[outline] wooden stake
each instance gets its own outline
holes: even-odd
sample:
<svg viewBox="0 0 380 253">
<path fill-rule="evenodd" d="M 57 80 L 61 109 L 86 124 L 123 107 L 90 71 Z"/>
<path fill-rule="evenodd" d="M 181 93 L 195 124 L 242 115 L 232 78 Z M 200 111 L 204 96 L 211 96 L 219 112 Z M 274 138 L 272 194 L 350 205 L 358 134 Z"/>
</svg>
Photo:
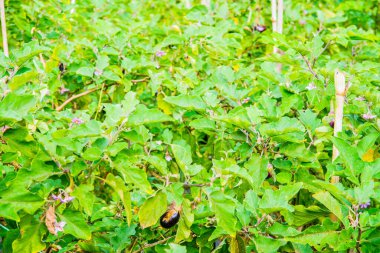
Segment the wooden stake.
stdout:
<svg viewBox="0 0 380 253">
<path fill-rule="evenodd" d="M 276 28 L 277 26 L 277 32 L 281 34 L 283 33 L 283 0 L 278 0 L 278 6 L 277 19 L 277 23 Z"/>
<path fill-rule="evenodd" d="M 6 26 L 5 11 L 4 0 L 0 0 L 0 13 L 1 17 L 2 33 L 3 45 L 4 55 L 7 57 L 9 57 L 8 45 L 7 34 Z"/>
<path fill-rule="evenodd" d="M 344 102 L 346 94 L 347 89 L 346 91 L 345 77 L 343 73 L 338 70 L 336 70 L 334 79 L 336 100 L 334 114 L 335 112 L 334 127 L 334 136 L 335 136 L 339 135 L 337 134 L 342 131 L 343 117 L 343 112 Z M 339 152 L 335 145 L 333 146 L 333 150 L 332 161 L 333 161 L 339 156 Z M 330 179 L 332 183 L 336 183 L 340 181 L 338 176 L 334 176 Z"/>
<path fill-rule="evenodd" d="M 272 26 L 273 32 L 277 32 L 277 0 L 271 0 L 271 4 L 272 18 Z M 275 46 L 274 51 L 274 53 L 277 53 L 277 49 Z"/>
</svg>

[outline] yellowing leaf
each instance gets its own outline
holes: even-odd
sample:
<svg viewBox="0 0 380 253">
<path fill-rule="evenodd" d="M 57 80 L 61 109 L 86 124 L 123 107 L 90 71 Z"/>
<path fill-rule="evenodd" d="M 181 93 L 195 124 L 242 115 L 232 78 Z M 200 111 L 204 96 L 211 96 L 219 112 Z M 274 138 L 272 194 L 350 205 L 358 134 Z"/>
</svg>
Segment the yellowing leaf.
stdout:
<svg viewBox="0 0 380 253">
<path fill-rule="evenodd" d="M 167 199 L 166 194 L 162 193 L 164 192 L 160 192 L 155 195 L 155 196 L 148 199 L 145 202 L 141 207 L 138 214 L 140 223 L 142 228 L 150 227 L 151 226 L 157 223 L 158 220 L 162 214 L 164 214 L 167 208 Z"/>
<path fill-rule="evenodd" d="M 370 149 L 360 158 L 364 161 L 369 162 L 373 162 L 374 160 L 374 150 L 372 149 Z"/>
<path fill-rule="evenodd" d="M 55 235 L 57 234 L 57 233 L 55 229 L 54 225 L 57 221 L 56 219 L 55 210 L 54 206 L 49 206 L 47 212 L 46 210 L 45 219 L 45 224 L 48 229 L 49 232 Z"/>
</svg>

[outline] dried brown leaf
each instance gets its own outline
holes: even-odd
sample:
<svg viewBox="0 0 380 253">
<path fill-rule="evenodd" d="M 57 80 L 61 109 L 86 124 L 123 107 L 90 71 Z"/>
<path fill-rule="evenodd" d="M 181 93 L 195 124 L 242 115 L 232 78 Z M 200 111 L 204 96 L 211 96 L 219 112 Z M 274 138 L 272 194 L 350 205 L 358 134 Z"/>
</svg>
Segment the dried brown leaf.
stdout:
<svg viewBox="0 0 380 253">
<path fill-rule="evenodd" d="M 57 233 L 55 228 L 55 224 L 57 223 L 55 212 L 55 207 L 53 206 L 49 206 L 47 211 L 46 212 L 45 219 L 45 223 L 50 233 L 54 234 L 55 236 Z"/>
</svg>

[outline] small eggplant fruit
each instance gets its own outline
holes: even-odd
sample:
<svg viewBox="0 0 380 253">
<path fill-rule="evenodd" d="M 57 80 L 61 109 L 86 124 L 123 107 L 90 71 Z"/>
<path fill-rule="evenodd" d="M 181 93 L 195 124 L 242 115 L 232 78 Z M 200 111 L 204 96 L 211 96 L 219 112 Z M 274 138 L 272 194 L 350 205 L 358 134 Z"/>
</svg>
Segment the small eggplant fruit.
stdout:
<svg viewBox="0 0 380 253">
<path fill-rule="evenodd" d="M 171 206 L 160 218 L 160 225 L 164 228 L 170 228 L 177 224 L 180 218 L 180 213 L 178 209 Z"/>
<path fill-rule="evenodd" d="M 60 72 L 64 72 L 65 68 L 62 62 L 61 64 L 60 62 L 59 67 Z"/>
<path fill-rule="evenodd" d="M 329 123 L 330 127 L 333 128 L 334 128 L 334 124 L 335 126 L 334 122 L 335 124 L 334 120 L 331 120 Z"/>
</svg>

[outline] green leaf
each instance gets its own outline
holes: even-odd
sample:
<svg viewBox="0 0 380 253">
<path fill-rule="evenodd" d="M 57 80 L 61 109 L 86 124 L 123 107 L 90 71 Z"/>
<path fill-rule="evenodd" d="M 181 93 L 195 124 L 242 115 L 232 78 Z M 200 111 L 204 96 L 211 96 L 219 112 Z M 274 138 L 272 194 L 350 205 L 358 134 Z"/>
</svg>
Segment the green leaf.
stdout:
<svg viewBox="0 0 380 253">
<path fill-rule="evenodd" d="M 91 238 L 91 232 L 90 227 L 86 222 L 81 212 L 76 211 L 68 209 L 66 209 L 62 214 L 58 214 L 61 220 L 65 222 L 66 224 L 63 229 L 65 234 L 70 234 L 78 238 L 86 240 L 90 240 Z"/>
<path fill-rule="evenodd" d="M 76 73 L 80 75 L 89 77 L 93 77 L 93 76 L 95 69 L 92 67 L 82 67 L 78 69 Z"/>
<path fill-rule="evenodd" d="M 186 174 L 186 167 L 187 165 L 191 165 L 192 161 L 192 157 L 191 154 L 192 154 L 190 145 L 184 142 L 183 142 L 176 144 L 172 144 L 170 145 L 175 159 L 178 165 L 184 174 L 185 172 Z"/>
<path fill-rule="evenodd" d="M 260 202 L 259 206 L 264 212 L 269 213 L 275 212 L 278 211 L 287 210 L 291 212 L 294 210 L 293 206 L 289 205 L 289 201 L 294 195 L 298 193 L 298 192 L 302 187 L 302 183 L 298 182 L 293 185 L 285 186 L 281 186 L 279 190 L 275 191 L 271 189 L 266 189 L 261 201 Z"/>
<path fill-rule="evenodd" d="M 82 207 L 84 211 L 87 215 L 91 216 L 95 199 L 95 194 L 91 193 L 94 189 L 93 185 L 83 184 L 79 185 L 81 186 L 76 187 L 72 193 L 71 192 L 71 196 L 75 197 L 79 202 L 80 206 Z"/>
<path fill-rule="evenodd" d="M 20 223 L 20 227 L 21 237 L 15 240 L 12 245 L 13 252 L 26 253 L 37 253 L 42 251 L 46 248 L 46 244 L 42 242 L 43 237 L 47 231 L 45 227 L 42 222 L 30 215 L 28 215 L 23 217 Z"/>
<path fill-rule="evenodd" d="M 182 203 L 182 209 L 181 216 L 177 230 L 176 236 L 175 238 L 175 242 L 178 242 L 191 238 L 191 230 L 190 228 L 194 221 L 194 214 L 192 214 L 191 203 L 188 199 L 184 199 Z"/>
<path fill-rule="evenodd" d="M 126 213 L 128 225 L 130 225 L 132 218 L 132 212 L 130 192 L 127 189 L 123 181 L 120 177 L 115 177 L 113 174 L 109 173 L 105 181 L 108 185 L 112 187 L 115 192 L 117 193 L 121 200 L 124 206 Z"/>
<path fill-rule="evenodd" d="M 217 226 L 221 228 L 228 234 L 232 236 L 234 236 L 237 230 L 237 220 L 235 216 L 234 217 L 235 207 L 235 203 L 231 198 L 219 191 L 216 191 L 211 193 L 210 197 L 212 206 L 212 209 L 215 214 L 215 215 L 217 222 Z"/>
<path fill-rule="evenodd" d="M 379 138 L 380 134 L 379 132 L 375 132 L 368 134 L 368 135 L 361 139 L 357 146 L 358 149 L 357 150 L 360 157 L 363 157 L 364 153 L 365 155 L 369 149 L 373 148 L 373 146 L 378 138 Z"/>
<path fill-rule="evenodd" d="M 133 184 L 134 186 L 147 193 L 150 194 L 152 193 L 152 189 L 150 184 L 148 180 L 147 181 L 147 176 L 146 172 L 142 169 L 135 167 L 133 167 L 123 166 L 119 164 L 114 168 L 117 170 L 121 173 L 125 182 L 129 184 Z"/>
<path fill-rule="evenodd" d="M 19 121 L 26 116 L 31 109 L 35 106 L 37 101 L 35 97 L 32 95 L 19 95 L 15 93 L 11 92 L 0 102 L 0 121 L 5 122 L 5 123 Z"/>
<path fill-rule="evenodd" d="M 37 79 L 38 75 L 38 72 L 34 71 L 28 71 L 19 75 L 15 75 L 8 84 L 11 89 L 11 90 L 15 90 L 19 88 L 29 82 L 31 82 L 36 79 Z"/>
<path fill-rule="evenodd" d="M 192 110 L 197 110 L 202 111 L 206 110 L 207 106 L 203 100 L 198 96 L 186 95 L 180 95 L 178 96 L 168 96 L 164 98 L 164 101 L 170 104 L 185 108 L 185 109 Z"/>
<path fill-rule="evenodd" d="M 102 132 L 100 122 L 94 120 L 90 120 L 90 121 L 84 123 L 77 126 L 72 129 L 70 134 L 70 138 L 78 138 L 93 137 L 100 136 Z"/>
<path fill-rule="evenodd" d="M 198 130 L 215 130 L 216 127 L 215 122 L 215 121 L 210 120 L 206 118 L 198 118 L 200 119 L 196 119 L 190 122 L 189 125 L 191 127 Z"/>
<path fill-rule="evenodd" d="M 137 125 L 156 123 L 162 122 L 173 121 L 173 119 L 169 116 L 165 114 L 158 109 L 147 109 L 144 105 L 140 105 L 136 107 L 136 109 L 130 116 L 127 123 L 128 126 L 139 126 Z"/>
<path fill-rule="evenodd" d="M 324 216 L 328 215 L 328 212 L 317 206 L 311 206 L 307 207 L 307 208 L 301 205 L 298 205 L 294 206 L 294 212 L 285 211 L 281 211 L 281 214 L 284 216 L 285 220 L 289 225 L 302 226 L 318 218 L 326 217 Z"/>
<path fill-rule="evenodd" d="M 353 182 L 359 185 L 359 184 L 358 180 L 356 176 L 361 173 L 364 167 L 364 163 L 359 157 L 357 149 L 353 147 L 348 143 L 342 139 L 333 136 L 332 141 L 335 146 L 336 146 L 339 151 L 339 157 L 341 157 L 345 164 L 349 169 L 347 173 L 349 176 L 348 178 Z"/>
<path fill-rule="evenodd" d="M 303 138 L 303 137 L 305 129 L 304 127 L 296 118 L 282 117 L 276 122 L 267 123 L 262 125 L 259 129 L 259 130 L 263 135 L 267 136 L 272 137 L 276 140 L 286 140 L 294 142 L 298 142 L 304 139 Z"/>
<path fill-rule="evenodd" d="M 274 239 L 267 237 L 259 235 L 255 238 L 254 242 L 259 253 L 276 253 L 280 247 L 286 244 L 286 241 L 284 240 L 278 239 Z"/>
<path fill-rule="evenodd" d="M 325 191 L 320 191 L 320 192 L 313 194 L 313 197 L 323 204 L 325 206 L 340 220 L 344 223 L 346 223 L 345 220 L 346 215 L 347 217 L 348 212 L 347 208 L 346 208 L 337 201 L 329 192 Z"/>
<path fill-rule="evenodd" d="M 140 224 L 142 228 L 150 227 L 151 226 L 156 224 L 158 220 L 165 212 L 167 208 L 167 199 L 166 194 L 165 194 L 161 191 L 154 196 L 146 200 L 142 206 L 141 207 L 138 214 Z"/>
<path fill-rule="evenodd" d="M 300 120 L 305 127 L 313 132 L 315 131 L 315 129 L 321 125 L 321 120 L 317 118 L 317 114 L 313 113 L 310 109 L 308 109 L 304 111 L 299 111 L 300 116 L 299 117 Z"/>
<path fill-rule="evenodd" d="M 244 167 L 240 167 L 234 163 L 236 162 L 230 159 L 228 160 L 213 160 L 213 166 L 216 172 L 219 174 L 219 173 L 223 175 L 227 174 L 231 174 L 237 176 L 246 180 L 252 186 L 254 186 L 254 181 L 253 179 Z"/>
<path fill-rule="evenodd" d="M 21 190 L 17 188 L 16 189 L 1 193 L 0 194 L 1 199 L 0 200 L 0 213 L 6 217 L 17 221 L 20 219 L 16 213 L 21 210 L 23 210 L 30 214 L 34 214 L 38 209 L 44 205 L 45 201 L 37 195 L 31 193 L 25 190 Z"/>
</svg>

